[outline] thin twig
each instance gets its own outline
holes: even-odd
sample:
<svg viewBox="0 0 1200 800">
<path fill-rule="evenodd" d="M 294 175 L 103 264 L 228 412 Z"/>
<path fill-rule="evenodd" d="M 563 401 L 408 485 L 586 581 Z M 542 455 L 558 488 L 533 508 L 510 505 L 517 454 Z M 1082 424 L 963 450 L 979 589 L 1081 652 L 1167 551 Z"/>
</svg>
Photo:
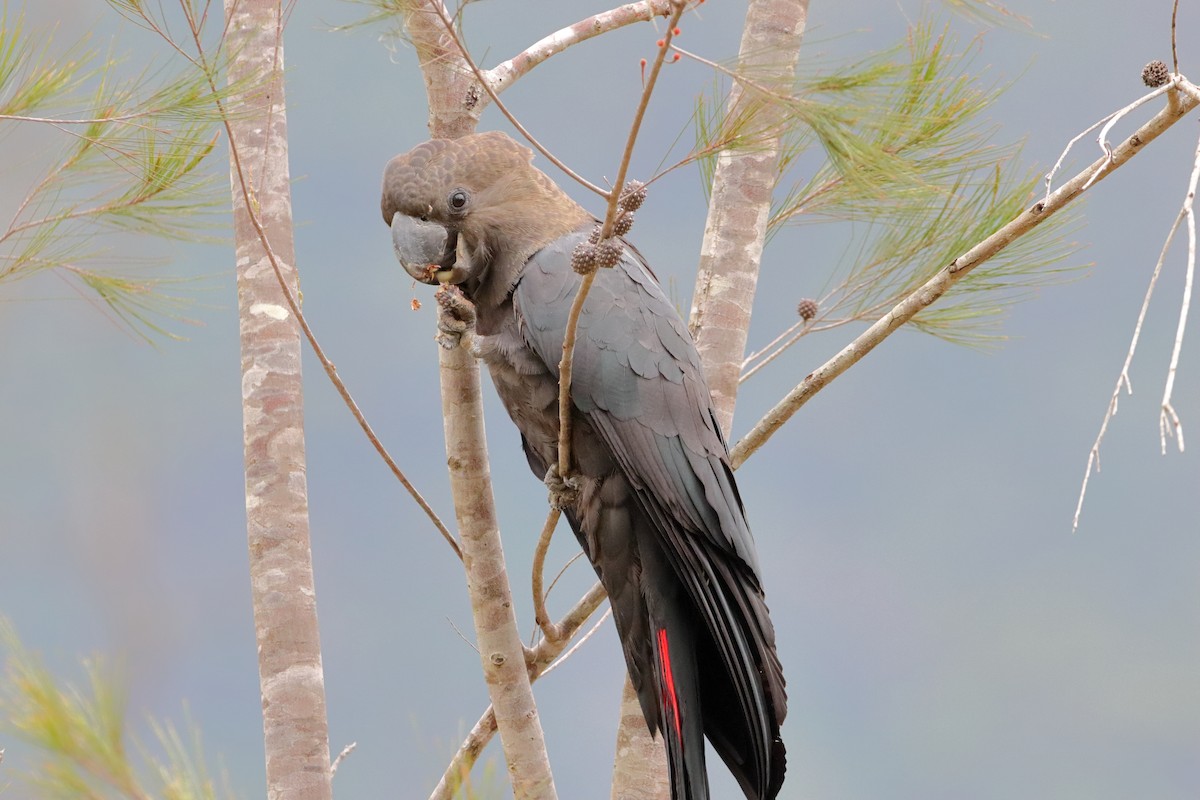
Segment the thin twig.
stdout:
<svg viewBox="0 0 1200 800">
<path fill-rule="evenodd" d="M 342 749 L 330 765 L 330 774 L 331 778 L 335 776 L 339 767 L 341 762 L 357 748 L 357 742 L 351 742 Z"/>
<path fill-rule="evenodd" d="M 772 362 L 793 345 L 806 335 L 812 331 L 805 320 L 801 321 L 792 325 L 776 338 L 772 344 L 778 342 L 789 333 L 793 335 L 763 358 L 761 362 L 741 374 L 738 381 L 739 384 L 744 382 Z M 748 362 L 760 355 L 763 351 L 745 360 Z"/>
<path fill-rule="evenodd" d="M 749 88 L 771 100 L 779 102 L 789 106 L 797 105 L 799 100 L 793 95 L 773 90 L 759 82 L 753 80 L 733 69 L 682 48 L 673 45 L 671 49 L 688 58 L 724 74 L 745 88 Z"/>
<path fill-rule="evenodd" d="M 1179 4 L 1179 0 L 1175 0 L 1172 11 L 1171 22 L 1171 48 L 1173 63 L 1173 73 L 1178 74 L 1179 70 L 1179 66 L 1177 50 L 1176 34 L 1177 30 L 1177 15 Z"/>
<path fill-rule="evenodd" d="M 1181 213 L 1175 219 L 1167 235 L 1158 260 L 1155 266 L 1134 328 L 1129 347 L 1097 436 L 1090 450 L 1072 525 L 1072 532 L 1077 531 L 1084 499 L 1093 467 L 1096 472 L 1100 471 L 1099 451 L 1110 421 L 1118 412 L 1120 394 L 1123 386 L 1128 394 L 1132 394 L 1132 386 L 1129 371 L 1140 337 L 1150 302 L 1172 241 L 1183 218 Z"/>
<path fill-rule="evenodd" d="M 1062 164 L 1071 148 L 1081 139 L 1097 127 L 1103 126 L 1097 138 L 1100 148 L 1111 161 L 1112 151 L 1107 142 L 1107 137 L 1113 126 L 1129 113 L 1149 101 L 1173 88 L 1177 88 L 1173 80 L 1163 85 L 1154 89 L 1128 105 L 1106 116 L 1071 139 L 1051 170 L 1045 177 L 1046 197 L 1043 202 L 1047 202 L 1051 194 L 1052 179 Z M 1093 180 L 1097 179 L 1098 172 L 1093 175 Z M 1088 189 L 1090 185 L 1082 188 Z"/>
<path fill-rule="evenodd" d="M 595 277 L 595 271 L 584 276 L 568 314 L 562 347 L 563 353 L 559 369 L 559 391 L 558 404 L 559 430 L 557 467 L 559 476 L 563 479 L 569 478 L 571 471 L 571 456 L 572 407 L 570 391 L 572 380 L 574 348 L 577 336 L 578 321 L 581 314 L 583 305 Z"/>
<path fill-rule="evenodd" d="M 600 627 L 612 614 L 612 610 L 610 606 L 596 621 L 589 630 L 564 653 L 549 665 L 542 671 L 541 676 L 545 676 L 554 670 L 570 658 Z"/>
<path fill-rule="evenodd" d="M 805 320 L 801 319 L 791 325 L 778 335 L 770 342 L 758 350 L 752 352 L 743 360 L 742 367 L 744 369 L 757 359 L 761 357 L 799 328 L 805 324 Z"/>
<path fill-rule="evenodd" d="M 551 581 L 546 590 L 547 599 L 559 580 L 570 566 L 583 557 L 584 553 L 580 550 L 567 561 Z"/>
<path fill-rule="evenodd" d="M 469 639 L 453 620 L 448 615 L 445 619 L 461 640 L 477 653 L 479 653 L 479 649 L 477 645 Z"/>
<path fill-rule="evenodd" d="M 546 593 L 543 589 L 545 560 L 553 534 L 557 526 L 561 513 L 560 508 L 551 506 L 534 552 L 532 568 L 532 592 L 534 604 L 535 620 L 548 640 L 559 640 L 564 633 L 550 618 L 545 605 Z"/>
<path fill-rule="evenodd" d="M 1187 218 L 1188 240 L 1187 266 L 1181 307 L 1174 344 L 1163 395 L 1160 417 L 1160 436 L 1161 448 L 1164 455 L 1166 451 L 1166 439 L 1172 435 L 1176 438 L 1179 451 L 1184 452 L 1184 436 L 1180 420 L 1172 405 L 1171 399 L 1192 296 L 1196 256 L 1196 231 L 1194 203 L 1198 183 L 1200 183 L 1200 141 L 1198 141 L 1188 190 L 1183 208 Z"/>
<path fill-rule="evenodd" d="M 678 23 L 687 6 L 686 0 L 671 0 L 674 8 L 649 74 L 646 79 L 641 97 L 632 122 L 612 190 L 608 195 L 608 204 L 601 238 L 605 239 L 611 236 L 620 194 L 624 186 L 634 147 L 650 100 L 667 54 L 672 45 Z"/>
<path fill-rule="evenodd" d="M 1100 148 L 1104 151 L 1111 161 L 1112 155 L 1112 150 L 1107 138 L 1113 127 L 1126 115 L 1152 99 L 1174 87 L 1174 82 L 1168 82 L 1121 109 L 1109 119 L 1102 128 L 1097 138 Z M 1099 173 L 1092 175 L 1091 181 L 1097 180 Z M 1089 184 L 1084 185 L 1084 189 L 1088 188 Z"/>
<path fill-rule="evenodd" d="M 1109 424 L 1117 412 L 1120 392 L 1123 386 L 1132 395 L 1132 388 L 1129 371 L 1139 340 L 1150 302 L 1168 252 L 1180 225 L 1186 218 L 1189 233 L 1188 262 L 1181 311 L 1160 411 L 1160 445 L 1164 455 L 1166 450 L 1166 437 L 1176 434 L 1179 448 L 1183 451 L 1184 443 L 1181 422 L 1171 403 L 1171 397 L 1192 291 L 1195 257 L 1194 199 L 1200 177 L 1200 141 L 1198 141 L 1187 193 L 1181 208 L 1168 232 L 1153 271 L 1137 319 L 1127 354 L 1096 438 L 1090 450 L 1072 523 L 1073 532 L 1077 530 L 1091 474 L 1100 471 L 1099 450 Z"/>
<path fill-rule="evenodd" d="M 675 7 L 643 89 L 626 142 L 612 191 L 606 194 L 608 203 L 600 239 L 611 237 L 620 195 L 623 188 L 634 148 L 644 116 L 671 43 L 675 28 L 686 6 L 684 0 L 672 0 Z M 567 478 L 571 471 L 571 400 L 570 393 L 573 365 L 573 354 L 579 318 L 588 293 L 594 280 L 595 271 L 584 276 L 569 312 L 563 343 L 563 354 L 559 369 L 559 410 L 558 469 L 560 477 Z"/>
<path fill-rule="evenodd" d="M 933 303 L 965 275 L 1044 221 L 1084 192 L 1085 188 L 1111 174 L 1177 121 L 1200 104 L 1192 94 L 1185 91 L 1179 101 L 1162 110 L 1104 157 L 1090 165 L 1040 203 L 1027 210 L 939 271 L 831 359 L 804 379 L 770 410 L 736 446 L 731 455 L 731 465 L 738 466 L 761 447 L 789 418 L 813 396 L 922 310 Z M 1172 82 L 1187 85 L 1186 78 L 1176 75 Z"/>
</svg>

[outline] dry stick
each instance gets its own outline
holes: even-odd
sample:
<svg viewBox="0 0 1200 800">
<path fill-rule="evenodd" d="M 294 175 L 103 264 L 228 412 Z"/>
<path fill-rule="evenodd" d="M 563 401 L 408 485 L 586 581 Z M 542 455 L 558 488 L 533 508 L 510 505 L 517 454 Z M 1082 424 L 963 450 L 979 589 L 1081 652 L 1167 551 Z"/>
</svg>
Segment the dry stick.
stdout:
<svg viewBox="0 0 1200 800">
<path fill-rule="evenodd" d="M 562 638 L 564 632 L 551 620 L 545 604 L 546 596 L 544 589 L 544 566 L 552 536 L 561 515 L 560 509 L 552 505 L 534 551 L 532 567 L 532 592 L 534 605 L 535 621 L 547 639 L 556 641 Z"/>
<path fill-rule="evenodd" d="M 1188 190 L 1181 214 L 1186 215 L 1188 231 L 1188 253 L 1186 274 L 1181 309 L 1161 406 L 1160 419 L 1160 439 L 1162 454 L 1166 454 L 1166 439 L 1172 435 L 1176 436 L 1179 451 L 1184 452 L 1184 437 L 1180 420 L 1171 403 L 1172 393 L 1192 295 L 1196 255 L 1196 232 L 1194 202 L 1198 183 L 1200 183 L 1200 141 L 1198 141 Z"/>
<path fill-rule="evenodd" d="M 1173 63 L 1173 72 L 1178 75 L 1179 69 L 1179 65 L 1178 61 L 1176 35 L 1177 27 L 1176 25 L 1179 0 L 1175 0 L 1172 11 L 1171 22 L 1171 47 Z"/>
<path fill-rule="evenodd" d="M 939 298 L 965 275 L 1041 223 L 1081 194 L 1084 186 L 1102 179 L 1114 171 L 1200 103 L 1185 87 L 1196 88 L 1177 75 L 1184 96 L 1161 111 L 1107 155 L 1092 164 L 1050 195 L 1047 201 L 1036 204 L 946 266 L 832 358 L 805 378 L 759 421 L 736 446 L 731 455 L 731 463 L 736 468 L 756 451 L 816 393 L 858 361 L 907 321 Z"/>
<path fill-rule="evenodd" d="M 1093 467 L 1099 472 L 1099 448 L 1112 418 L 1117 413 L 1121 388 L 1125 387 L 1128 393 L 1133 394 L 1129 371 L 1140 337 L 1151 299 L 1168 251 L 1179 226 L 1183 219 L 1182 215 L 1177 215 L 1167 236 L 1154 269 L 1136 322 L 1128 351 L 1096 439 L 1090 451 L 1073 520 L 1072 531 L 1077 531 L 1084 499 Z"/>
<path fill-rule="evenodd" d="M 475 762 L 498 729 L 493 706 L 489 706 L 473 727 L 446 768 L 437 786 L 430 796 L 430 800 L 451 800 L 463 777 L 469 774 Z M 603 602 L 606 596 L 601 585 L 597 582 L 557 624 L 564 632 L 564 636 L 558 641 L 544 640 L 529 652 L 527 665 L 530 670 L 530 681 L 536 681 L 564 649 L 572 637 Z"/>
</svg>

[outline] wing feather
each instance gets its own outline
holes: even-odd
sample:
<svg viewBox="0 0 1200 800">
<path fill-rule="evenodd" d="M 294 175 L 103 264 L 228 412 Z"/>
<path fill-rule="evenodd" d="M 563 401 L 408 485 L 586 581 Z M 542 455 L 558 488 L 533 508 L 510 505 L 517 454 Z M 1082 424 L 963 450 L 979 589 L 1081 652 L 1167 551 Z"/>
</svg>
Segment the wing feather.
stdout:
<svg viewBox="0 0 1200 800">
<path fill-rule="evenodd" d="M 774 633 L 763 601 L 754 546 L 728 462 L 727 447 L 716 423 L 699 356 L 684 325 L 635 250 L 629 246 L 618 266 L 597 273 L 579 321 L 572 392 L 573 403 L 608 447 L 655 528 L 663 548 L 710 631 L 718 654 L 734 683 L 735 694 L 756 745 L 751 750 L 765 760 L 774 749 L 772 724 L 782 722 L 785 706 L 782 672 L 774 648 Z M 584 230 L 563 238 L 532 256 L 513 295 L 525 339 L 556 377 L 569 305 L 582 280 L 569 268 L 571 251 L 588 233 Z M 760 763 L 759 776 L 769 771 Z"/>
</svg>

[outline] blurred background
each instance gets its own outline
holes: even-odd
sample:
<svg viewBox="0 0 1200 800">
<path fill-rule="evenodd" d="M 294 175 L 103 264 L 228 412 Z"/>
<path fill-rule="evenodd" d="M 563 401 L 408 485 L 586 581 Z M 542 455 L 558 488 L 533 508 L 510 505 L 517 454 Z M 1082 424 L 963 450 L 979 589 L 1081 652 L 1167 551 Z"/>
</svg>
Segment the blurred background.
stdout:
<svg viewBox="0 0 1200 800">
<path fill-rule="evenodd" d="M 902 331 L 816 397 L 737 474 L 759 546 L 789 690 L 787 798 L 1193 798 L 1200 794 L 1200 462 L 1194 453 L 1160 455 L 1156 421 L 1184 284 L 1184 244 L 1169 256 L 1121 405 L 1102 448 L 1104 471 L 1092 479 L 1078 534 L 1070 527 L 1084 467 L 1124 356 L 1149 275 L 1186 190 L 1198 130 L 1192 115 L 1087 196 L 1074 263 L 1091 263 L 1075 282 L 1047 288 L 1013 309 L 1001 345 L 985 352 Z M 120 665 L 133 732 L 148 739 L 147 717 L 193 720 L 241 797 L 261 797 L 264 779 L 256 659 L 246 567 L 237 320 L 231 244 L 193 245 L 129 238 L 129 257 L 170 257 L 169 274 L 197 278 L 196 326 L 173 326 L 187 341 L 141 342 L 51 275 L 0 287 L 0 611 L 57 673 L 79 679 L 78 658 L 98 652 Z M 378 209 L 379 177 L 387 159 L 427 137 L 425 94 L 412 49 L 374 27 L 333 31 L 367 13 L 358 4 L 297 3 L 286 31 L 287 95 L 298 258 L 308 319 L 383 441 L 445 519 L 453 519 L 443 464 L 432 306 L 395 263 Z M 472 630 L 461 567 L 372 450 L 314 360 L 306 360 L 308 472 L 316 576 L 333 751 L 359 743 L 334 780 L 339 796 L 424 798 L 487 701 L 476 654 L 455 629 Z M 1142 94 L 1141 66 L 1170 56 L 1170 1 L 1014 0 L 1005 6 L 1031 23 L 993 27 L 916 2 L 812 2 L 803 57 L 825 68 L 896 43 L 924 12 L 947 22 L 984 86 L 1010 86 L 991 113 L 997 144 L 1024 140 L 1023 163 L 1045 171 L 1074 134 Z M 594 182 L 613 176 L 656 31 L 647 23 L 574 47 L 523 78 L 503 99 L 548 146 Z M 568 664 L 535 685 L 561 798 L 607 798 L 623 664 L 610 622 Z M 703 229 L 706 199 L 695 168 L 656 182 L 632 236 L 686 313 Z M 845 237 L 808 228 L 780 233 L 766 251 L 750 346 L 759 347 L 794 320 L 796 301 L 819 293 L 848 246 Z M 493 475 L 520 618 L 532 633 L 527 569 L 544 514 L 545 490 L 529 473 L 516 434 L 487 386 Z M 608 6 L 596 0 L 489 0 L 468 6 L 465 29 L 474 53 L 489 67 L 550 32 Z M 28 25 L 53 31 L 52 49 L 91 32 L 93 45 L 125 55 L 127 68 L 171 64 L 167 48 L 96 1 L 42 0 L 26 6 Z M 652 174 L 714 79 L 708 68 L 684 61 L 667 69 L 630 175 Z M 742 387 L 733 439 L 860 328 L 810 336 Z M 745 3 L 711 2 L 685 20 L 681 46 L 718 61 L 736 56 Z M 13 209 L 53 152 L 39 135 L 16 134 L 1 142 L 0 209 Z M 1200 437 L 1200 369 L 1194 319 L 1174 392 L 1186 435 Z M 1182 72 L 1197 71 L 1200 11 L 1184 2 L 1178 31 Z M 0 793 L 24 797 L 13 776 L 33 754 L 5 735 Z M 594 579 L 577 563 L 553 594 L 551 608 L 565 610 Z M 1075 149 L 1063 175 L 1072 175 L 1100 153 L 1090 136 Z M 550 559 L 555 568 L 575 554 L 574 538 L 560 530 Z M 714 758 L 714 798 L 737 797 L 737 789 Z M 1114 143 L 1162 105 L 1158 100 L 1113 131 Z M 538 158 L 537 163 L 591 209 L 600 206 Z M 498 742 L 490 748 L 497 797 L 506 797 Z M 509 128 L 489 107 L 479 129 Z"/>
</svg>

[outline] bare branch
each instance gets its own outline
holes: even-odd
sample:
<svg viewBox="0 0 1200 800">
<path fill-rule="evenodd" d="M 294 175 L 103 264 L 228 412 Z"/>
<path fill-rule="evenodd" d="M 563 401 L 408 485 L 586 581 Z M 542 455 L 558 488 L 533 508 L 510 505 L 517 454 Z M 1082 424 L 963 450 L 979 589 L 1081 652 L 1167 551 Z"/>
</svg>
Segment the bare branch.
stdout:
<svg viewBox="0 0 1200 800">
<path fill-rule="evenodd" d="M 1178 215 L 1169 231 L 1152 274 L 1135 326 L 1125 361 L 1120 372 L 1097 436 L 1090 451 L 1073 520 L 1072 531 L 1078 530 L 1079 520 L 1090 477 L 1094 469 L 1099 472 L 1099 449 L 1111 420 L 1118 411 L 1120 392 L 1124 386 L 1128 394 L 1132 394 L 1132 386 L 1129 374 L 1129 370 L 1138 344 L 1149 305 L 1171 243 L 1183 219 L 1182 215 Z"/>
<path fill-rule="evenodd" d="M 352 753 L 358 747 L 357 742 L 351 742 L 344 747 L 333 761 L 330 768 L 330 773 L 331 777 L 336 776 L 337 771 L 342 761 Z"/>
<path fill-rule="evenodd" d="M 1187 195 L 1183 205 L 1183 212 L 1186 216 L 1188 233 L 1188 247 L 1187 266 L 1180 314 L 1162 401 L 1162 410 L 1160 414 L 1160 438 L 1162 451 L 1165 456 L 1167 436 L 1176 436 L 1179 451 L 1184 452 L 1184 437 L 1180 420 L 1172 405 L 1172 393 L 1188 315 L 1193 289 L 1196 255 L 1196 231 L 1194 203 L 1198 183 L 1200 183 L 1200 141 L 1198 141 Z"/>
<path fill-rule="evenodd" d="M 546 593 L 543 588 L 544 584 L 544 568 L 545 560 L 553 534 L 562 513 L 558 507 L 551 507 L 534 552 L 532 568 L 532 594 L 534 603 L 535 621 L 548 640 L 555 641 L 562 638 L 563 632 L 551 621 L 545 605 Z"/>
<path fill-rule="evenodd" d="M 946 266 L 831 359 L 808 376 L 763 417 L 733 450 L 732 465 L 738 466 L 757 450 L 809 399 L 919 312 L 933 303 L 970 271 L 1046 220 L 1081 194 L 1085 188 L 1111 174 L 1172 125 L 1200 104 L 1188 89 L 1197 90 L 1184 77 L 1173 75 L 1173 83 L 1180 84 L 1182 96 L 1162 110 L 1104 157 L 1095 162 L 1051 194 L 1046 201 L 1038 203 Z"/>
<path fill-rule="evenodd" d="M 669 0 L 639 0 L 589 17 L 544 37 L 517 55 L 483 72 L 484 82 L 498 93 L 551 57 L 574 45 L 615 29 L 628 25 L 670 15 L 673 3 Z"/>
</svg>

